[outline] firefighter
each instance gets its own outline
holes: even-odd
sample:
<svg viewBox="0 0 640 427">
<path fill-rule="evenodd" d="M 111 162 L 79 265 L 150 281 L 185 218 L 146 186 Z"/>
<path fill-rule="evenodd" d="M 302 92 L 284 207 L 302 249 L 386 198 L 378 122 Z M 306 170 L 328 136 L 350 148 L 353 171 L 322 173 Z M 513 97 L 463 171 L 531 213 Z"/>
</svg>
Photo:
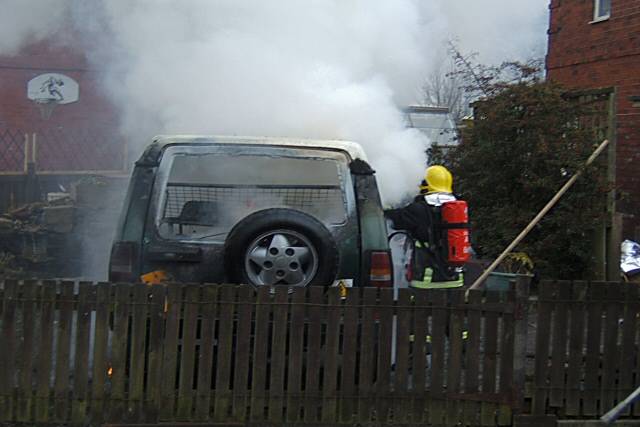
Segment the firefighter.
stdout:
<svg viewBox="0 0 640 427">
<path fill-rule="evenodd" d="M 462 276 L 447 261 L 447 243 L 443 233 L 442 206 L 447 203 L 457 201 L 452 191 L 452 175 L 444 166 L 434 165 L 426 169 L 425 177 L 420 186 L 420 193 L 409 205 L 396 209 L 385 210 L 385 215 L 393 224 L 395 230 L 405 230 L 413 240 L 414 245 L 410 276 L 411 287 L 437 289 L 461 287 L 463 283 Z"/>
</svg>

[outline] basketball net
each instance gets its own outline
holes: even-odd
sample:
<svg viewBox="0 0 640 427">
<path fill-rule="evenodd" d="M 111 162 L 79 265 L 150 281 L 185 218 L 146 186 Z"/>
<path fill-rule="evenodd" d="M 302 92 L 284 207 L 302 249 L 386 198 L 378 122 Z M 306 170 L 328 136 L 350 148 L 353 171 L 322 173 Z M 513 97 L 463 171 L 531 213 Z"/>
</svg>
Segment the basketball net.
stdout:
<svg viewBox="0 0 640 427">
<path fill-rule="evenodd" d="M 35 100 L 34 100 L 40 112 L 41 118 L 45 120 L 49 119 L 57 103 L 56 99 L 46 98 L 40 98 Z"/>
</svg>

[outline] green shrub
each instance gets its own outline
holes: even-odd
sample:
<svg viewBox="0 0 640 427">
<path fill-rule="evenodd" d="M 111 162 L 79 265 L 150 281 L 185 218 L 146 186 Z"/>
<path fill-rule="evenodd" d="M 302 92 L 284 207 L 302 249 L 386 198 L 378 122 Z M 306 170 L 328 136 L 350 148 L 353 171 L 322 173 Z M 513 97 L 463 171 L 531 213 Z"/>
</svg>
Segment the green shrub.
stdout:
<svg viewBox="0 0 640 427">
<path fill-rule="evenodd" d="M 432 150 L 432 163 L 442 161 L 448 165 L 454 175 L 454 191 L 469 203 L 474 248 L 480 257 L 495 258 L 519 234 L 571 176 L 579 170 L 600 141 L 596 140 L 596 132 L 584 124 L 584 118 L 592 114 L 591 106 L 566 97 L 564 89 L 552 83 L 526 77 L 507 82 L 483 80 L 482 97 L 474 106 L 474 119 L 462 130 L 460 144 L 443 155 L 436 150 Z M 602 226 L 606 205 L 605 156 L 601 156 L 515 250 L 528 253 L 541 277 L 568 279 L 589 278 L 592 271 L 595 230 Z"/>
</svg>

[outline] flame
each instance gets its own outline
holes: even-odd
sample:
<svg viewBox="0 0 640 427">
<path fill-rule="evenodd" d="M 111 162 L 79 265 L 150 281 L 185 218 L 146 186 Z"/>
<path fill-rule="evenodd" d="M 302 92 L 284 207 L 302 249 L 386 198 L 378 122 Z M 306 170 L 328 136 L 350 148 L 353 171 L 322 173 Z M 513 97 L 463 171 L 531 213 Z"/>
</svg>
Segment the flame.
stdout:
<svg viewBox="0 0 640 427">
<path fill-rule="evenodd" d="M 107 373 L 108 377 L 111 377 L 113 374 L 113 369 L 110 365 L 108 369 L 107 368 Z"/>
</svg>

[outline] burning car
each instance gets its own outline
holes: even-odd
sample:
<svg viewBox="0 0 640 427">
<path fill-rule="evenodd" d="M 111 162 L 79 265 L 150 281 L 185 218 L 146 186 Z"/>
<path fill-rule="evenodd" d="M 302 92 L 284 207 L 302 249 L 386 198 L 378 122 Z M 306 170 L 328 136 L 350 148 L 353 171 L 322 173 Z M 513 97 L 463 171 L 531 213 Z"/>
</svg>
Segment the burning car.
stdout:
<svg viewBox="0 0 640 427">
<path fill-rule="evenodd" d="M 392 286 L 392 268 L 385 221 L 375 176 L 361 147 L 354 142 L 250 137 L 185 136 L 161 136 L 155 138 L 135 164 L 112 250 L 109 271 L 111 281 L 139 281 L 142 275 L 157 272 L 173 280 L 188 282 L 229 283 L 247 283 L 257 286 L 286 285 L 290 286 L 329 285 L 337 281 L 356 286 Z"/>
</svg>

